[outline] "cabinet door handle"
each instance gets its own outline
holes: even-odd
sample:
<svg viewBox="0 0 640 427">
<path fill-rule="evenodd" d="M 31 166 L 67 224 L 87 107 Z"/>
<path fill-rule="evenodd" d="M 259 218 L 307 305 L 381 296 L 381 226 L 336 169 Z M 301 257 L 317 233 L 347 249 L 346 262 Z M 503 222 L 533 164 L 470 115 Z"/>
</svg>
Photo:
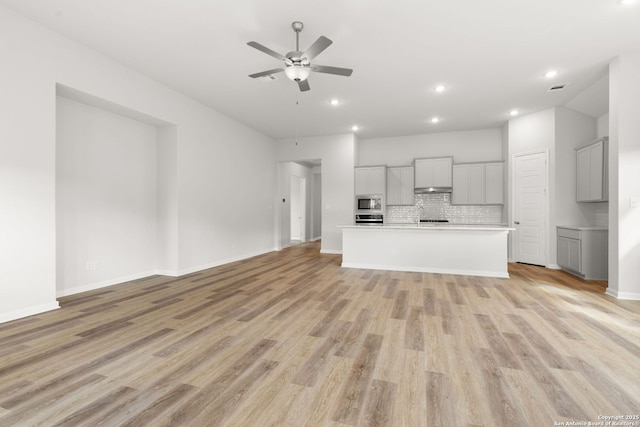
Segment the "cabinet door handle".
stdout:
<svg viewBox="0 0 640 427">
<path fill-rule="evenodd" d="M 518 221 L 514 221 L 514 224 L 518 225 L 521 223 Z"/>
</svg>

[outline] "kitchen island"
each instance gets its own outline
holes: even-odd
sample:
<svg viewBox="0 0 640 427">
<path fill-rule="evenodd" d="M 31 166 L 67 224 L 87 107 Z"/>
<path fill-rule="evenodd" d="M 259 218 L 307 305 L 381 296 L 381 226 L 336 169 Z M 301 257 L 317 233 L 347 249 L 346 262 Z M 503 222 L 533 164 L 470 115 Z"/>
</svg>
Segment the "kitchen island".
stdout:
<svg viewBox="0 0 640 427">
<path fill-rule="evenodd" d="M 354 268 L 439 273 L 508 278 L 507 243 L 508 232 L 515 229 L 499 225 L 473 225 L 395 224 L 390 225 L 351 225 L 341 226 L 343 238 L 342 267 Z"/>
</svg>

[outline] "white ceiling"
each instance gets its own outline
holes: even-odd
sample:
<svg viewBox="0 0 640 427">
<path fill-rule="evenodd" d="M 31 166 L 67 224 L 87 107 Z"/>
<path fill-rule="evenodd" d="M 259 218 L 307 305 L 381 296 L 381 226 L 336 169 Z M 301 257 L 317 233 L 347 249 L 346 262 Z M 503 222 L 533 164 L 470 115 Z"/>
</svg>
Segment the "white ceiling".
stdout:
<svg viewBox="0 0 640 427">
<path fill-rule="evenodd" d="M 94 49 L 274 138 L 349 133 L 353 124 L 360 125 L 359 137 L 366 138 L 501 127 L 514 107 L 524 114 L 563 104 L 594 115 L 606 112 L 606 91 L 601 82 L 611 59 L 623 52 L 640 52 L 640 4 L 622 7 L 617 0 L 325 0 L 0 0 L 4 5 Z M 247 75 L 281 66 L 276 59 L 246 45 L 247 41 L 256 41 L 283 54 L 295 49 L 295 36 L 290 23 L 301 20 L 306 26 L 300 36 L 300 47 L 303 51 L 322 34 L 335 42 L 312 62 L 354 69 L 352 77 L 311 73 L 309 92 L 300 93 L 296 84 L 279 72 L 275 81 L 263 82 Z M 570 83 L 562 92 L 548 92 L 549 86 L 559 83 Z M 542 75 L 553 67 L 560 73 L 550 81 Z M 437 95 L 432 88 L 441 82 L 450 89 Z M 443 119 L 437 126 L 428 122 L 433 115 Z M 576 97 L 594 84 L 592 95 Z M 335 108 L 328 102 L 335 97 L 343 103 Z"/>
</svg>

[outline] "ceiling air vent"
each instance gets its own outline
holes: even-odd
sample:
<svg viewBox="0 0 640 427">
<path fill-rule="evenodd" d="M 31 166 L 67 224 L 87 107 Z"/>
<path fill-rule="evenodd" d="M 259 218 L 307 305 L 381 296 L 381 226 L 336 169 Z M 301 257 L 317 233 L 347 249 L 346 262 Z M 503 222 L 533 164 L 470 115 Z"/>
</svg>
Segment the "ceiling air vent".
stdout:
<svg viewBox="0 0 640 427">
<path fill-rule="evenodd" d="M 557 84 L 552 86 L 547 90 L 550 92 L 560 91 L 564 89 L 568 84 L 569 83 L 564 83 L 562 84 Z"/>
</svg>

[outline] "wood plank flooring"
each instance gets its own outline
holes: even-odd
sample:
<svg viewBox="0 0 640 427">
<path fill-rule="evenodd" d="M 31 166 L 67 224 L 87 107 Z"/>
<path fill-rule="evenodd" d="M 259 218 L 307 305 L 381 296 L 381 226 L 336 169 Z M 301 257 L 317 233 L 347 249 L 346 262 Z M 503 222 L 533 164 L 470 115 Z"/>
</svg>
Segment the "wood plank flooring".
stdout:
<svg viewBox="0 0 640 427">
<path fill-rule="evenodd" d="M 0 325 L 0 426 L 552 426 L 569 421 L 597 422 L 599 416 L 640 414 L 640 302 L 617 301 L 604 294 L 606 282 L 584 281 L 562 272 L 520 264 L 510 265 L 510 279 L 350 269 L 340 268 L 341 256 L 320 254 L 318 241 L 177 278 L 156 276 L 60 299 L 62 309 Z"/>
</svg>

